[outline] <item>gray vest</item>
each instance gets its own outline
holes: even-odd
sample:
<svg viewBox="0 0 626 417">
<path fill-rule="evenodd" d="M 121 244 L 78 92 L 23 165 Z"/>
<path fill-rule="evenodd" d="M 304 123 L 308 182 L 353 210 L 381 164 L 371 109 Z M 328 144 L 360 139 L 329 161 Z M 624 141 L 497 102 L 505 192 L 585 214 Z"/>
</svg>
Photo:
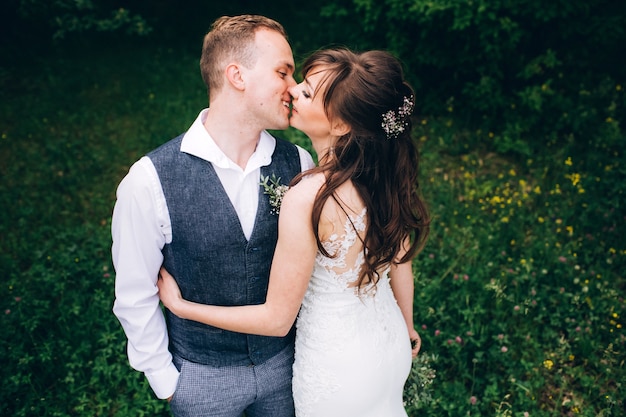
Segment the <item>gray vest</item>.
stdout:
<svg viewBox="0 0 626 417">
<path fill-rule="evenodd" d="M 183 134 L 148 154 L 156 169 L 163 189 L 172 224 L 172 242 L 163 248 L 164 266 L 177 280 L 184 298 L 199 303 L 226 306 L 233 306 L 264 303 L 267 292 L 270 268 L 277 239 L 278 216 L 270 212 L 269 197 L 259 185 L 259 203 L 253 230 L 249 242 L 244 235 L 237 215 L 211 163 L 189 154 L 180 151 Z M 294 327 L 286 337 L 269 337 L 250 335 L 227 331 L 193 321 L 181 319 L 166 310 L 171 352 L 193 362 L 216 366 L 260 364 L 293 343 L 295 331 Z M 287 184 L 301 171 L 299 153 L 293 144 L 278 139 L 270 166 L 261 167 L 261 175 L 281 177 L 281 184 Z"/>
</svg>

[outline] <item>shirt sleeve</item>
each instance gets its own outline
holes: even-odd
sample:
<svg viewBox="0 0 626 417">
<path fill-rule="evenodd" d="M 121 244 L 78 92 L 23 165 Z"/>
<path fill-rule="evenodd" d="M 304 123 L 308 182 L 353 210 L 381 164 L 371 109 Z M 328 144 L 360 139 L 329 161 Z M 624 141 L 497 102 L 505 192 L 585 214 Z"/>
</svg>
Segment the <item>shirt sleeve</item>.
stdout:
<svg viewBox="0 0 626 417">
<path fill-rule="evenodd" d="M 171 226 L 164 197 L 156 171 L 149 158 L 144 157 L 132 166 L 128 174 L 122 181 L 117 190 L 117 198 L 112 217 L 112 259 L 116 271 L 114 313 L 120 322 L 128 339 L 127 351 L 130 365 L 135 369 L 144 373 L 157 397 L 162 399 L 169 398 L 175 391 L 179 374 L 173 363 L 168 347 L 168 333 L 163 313 L 160 307 L 156 283 L 158 272 L 163 260 L 162 248 L 171 238 Z"/>
<path fill-rule="evenodd" d="M 301 169 L 303 172 L 313 168 L 315 167 L 315 163 L 312 158 L 311 154 L 301 147 L 297 145 L 296 146 L 297 148 L 299 153 L 301 164 Z"/>
</svg>

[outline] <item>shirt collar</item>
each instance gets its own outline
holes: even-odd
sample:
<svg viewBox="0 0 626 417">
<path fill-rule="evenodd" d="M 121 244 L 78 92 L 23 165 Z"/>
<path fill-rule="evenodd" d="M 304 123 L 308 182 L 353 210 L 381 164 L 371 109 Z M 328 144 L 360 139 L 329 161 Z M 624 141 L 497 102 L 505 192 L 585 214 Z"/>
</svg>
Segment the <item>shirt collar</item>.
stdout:
<svg viewBox="0 0 626 417">
<path fill-rule="evenodd" d="M 181 145 L 181 151 L 198 157 L 212 163 L 221 168 L 230 168 L 236 166 L 223 152 L 217 145 L 204 126 L 204 122 L 208 113 L 209 109 L 203 109 L 184 136 Z M 246 169 L 248 171 L 270 164 L 272 155 L 276 145 L 276 139 L 266 131 L 262 131 L 256 148 L 249 160 Z"/>
</svg>

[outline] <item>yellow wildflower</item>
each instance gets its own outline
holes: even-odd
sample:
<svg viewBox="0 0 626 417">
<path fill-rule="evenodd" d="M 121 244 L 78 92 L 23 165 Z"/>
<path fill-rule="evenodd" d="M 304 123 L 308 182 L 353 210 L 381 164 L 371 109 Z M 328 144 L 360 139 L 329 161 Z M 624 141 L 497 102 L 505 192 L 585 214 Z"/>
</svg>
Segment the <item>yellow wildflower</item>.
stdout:
<svg viewBox="0 0 626 417">
<path fill-rule="evenodd" d="M 575 187 L 580 181 L 580 174 L 576 173 L 574 173 L 570 175 L 566 175 L 572 182 L 572 183 Z"/>
</svg>

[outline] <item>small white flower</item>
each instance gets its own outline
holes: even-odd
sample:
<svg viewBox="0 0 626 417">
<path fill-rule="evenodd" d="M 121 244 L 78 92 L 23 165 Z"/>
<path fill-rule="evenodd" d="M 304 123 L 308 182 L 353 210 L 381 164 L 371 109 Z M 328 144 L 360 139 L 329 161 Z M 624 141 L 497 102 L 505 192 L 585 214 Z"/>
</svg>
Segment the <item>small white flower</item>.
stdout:
<svg viewBox="0 0 626 417">
<path fill-rule="evenodd" d="M 289 188 L 288 186 L 280 183 L 280 177 L 276 178 L 275 174 L 272 174 L 271 177 L 265 176 L 261 176 L 261 181 L 260 185 L 264 188 L 264 194 L 269 195 L 269 203 L 272 208 L 270 213 L 278 215 L 280 211 L 280 207 L 282 202 L 283 197 Z"/>
</svg>

